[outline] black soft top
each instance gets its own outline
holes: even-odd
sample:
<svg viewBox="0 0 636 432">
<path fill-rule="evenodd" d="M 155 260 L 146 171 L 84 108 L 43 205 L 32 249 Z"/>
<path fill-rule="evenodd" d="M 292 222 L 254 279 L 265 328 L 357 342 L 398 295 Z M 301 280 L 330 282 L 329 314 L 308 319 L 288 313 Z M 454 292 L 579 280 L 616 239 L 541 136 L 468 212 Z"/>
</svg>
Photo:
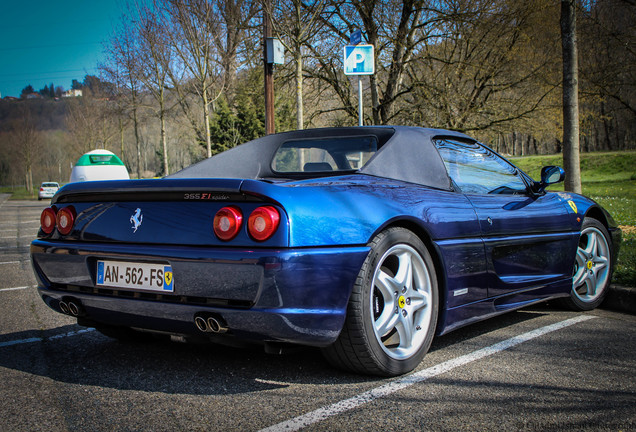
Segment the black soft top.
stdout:
<svg viewBox="0 0 636 432">
<path fill-rule="evenodd" d="M 436 137 L 451 137 L 473 140 L 464 134 L 445 130 L 400 126 L 370 126 L 357 127 L 310 129 L 273 134 L 246 143 L 190 166 L 165 178 L 234 178 L 253 179 L 290 178 L 286 175 L 274 172 L 272 168 L 272 161 L 279 147 L 290 140 L 376 136 L 378 149 L 374 156 L 361 168 L 354 172 L 399 180 L 449 190 L 451 189 L 451 183 L 442 160 L 432 140 Z M 314 173 L 315 177 L 324 176 L 324 173 Z"/>
</svg>

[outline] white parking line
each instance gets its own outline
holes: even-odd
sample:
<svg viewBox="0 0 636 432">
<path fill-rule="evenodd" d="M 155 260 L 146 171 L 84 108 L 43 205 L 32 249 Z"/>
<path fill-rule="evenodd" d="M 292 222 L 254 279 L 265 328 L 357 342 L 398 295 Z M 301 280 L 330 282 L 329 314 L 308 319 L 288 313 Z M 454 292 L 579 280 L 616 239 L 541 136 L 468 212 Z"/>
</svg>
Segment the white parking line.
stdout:
<svg viewBox="0 0 636 432">
<path fill-rule="evenodd" d="M 32 338 L 17 340 L 12 341 L 0 342 L 0 348 L 3 347 L 22 344 L 37 342 L 41 342 L 47 340 L 52 340 L 75 336 L 94 331 L 96 329 L 91 328 L 85 329 L 73 332 L 66 333 L 53 336 L 46 338 Z"/>
<path fill-rule="evenodd" d="M 18 264 L 22 261 L 9 261 L 5 262 L 0 262 L 0 265 L 14 264 Z"/>
<path fill-rule="evenodd" d="M 0 237 L 0 239 L 15 239 L 19 238 L 21 239 L 23 238 L 27 238 L 36 239 L 34 238 L 38 235 L 36 234 L 34 235 L 23 235 L 18 237 L 16 236 L 6 236 Z"/>
<path fill-rule="evenodd" d="M 22 290 L 36 287 L 36 285 L 32 285 L 30 286 L 17 287 L 9 288 L 4 288 L 0 289 L 0 292 L 5 291 L 11 291 Z"/>
<path fill-rule="evenodd" d="M 597 317 L 589 315 L 582 315 L 537 329 L 503 341 L 490 346 L 456 358 L 395 380 L 386 384 L 353 397 L 319 409 L 261 430 L 261 432 L 295 431 L 331 417 L 356 408 L 367 403 L 386 396 L 456 368 L 511 348 L 515 346 L 546 334 Z"/>
</svg>

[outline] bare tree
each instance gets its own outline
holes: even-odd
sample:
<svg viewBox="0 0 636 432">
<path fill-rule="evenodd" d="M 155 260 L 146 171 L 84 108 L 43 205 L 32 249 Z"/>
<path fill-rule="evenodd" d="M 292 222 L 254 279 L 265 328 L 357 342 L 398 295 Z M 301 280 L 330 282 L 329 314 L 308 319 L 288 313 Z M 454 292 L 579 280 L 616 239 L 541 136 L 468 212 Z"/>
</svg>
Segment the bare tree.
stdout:
<svg viewBox="0 0 636 432">
<path fill-rule="evenodd" d="M 633 24 L 636 19 L 636 3 L 623 0 L 606 0 L 601 2 L 591 2 L 588 7 L 579 8 L 578 39 L 581 55 L 579 62 L 579 84 L 581 129 L 581 151 L 633 148 L 636 143 L 636 28 Z"/>
<path fill-rule="evenodd" d="M 109 102 L 105 100 L 100 100 L 90 97 L 83 97 L 74 99 L 69 101 L 65 122 L 70 137 L 69 146 L 72 152 L 80 155 L 91 150 L 99 148 L 106 148 L 108 144 L 115 134 L 116 130 L 113 125 L 111 112 L 108 106 Z"/>
<path fill-rule="evenodd" d="M 549 47 L 555 45 L 542 40 L 543 46 L 534 45 L 536 27 L 548 15 L 543 0 L 523 2 L 503 1 L 498 3 L 463 1 L 449 2 L 444 9 L 432 12 L 437 18 L 427 32 L 431 36 L 425 39 L 408 71 L 409 76 L 408 83 L 414 90 L 404 98 L 409 102 L 403 109 L 419 116 L 419 123 L 465 131 L 477 131 L 494 128 L 519 120 L 528 119 L 537 112 L 554 92 L 557 84 L 546 82 L 544 74 L 549 65 L 554 62 L 556 52 Z"/>
<path fill-rule="evenodd" d="M 565 190 L 574 192 L 581 193 L 580 161 L 579 154 L 579 121 L 578 98 L 578 62 L 576 28 L 576 0 L 561 0 L 561 14 L 560 23 L 562 39 L 563 59 L 563 161 L 566 172 Z"/>
<path fill-rule="evenodd" d="M 306 3 L 302 0 L 289 0 L 277 2 L 271 14 L 273 22 L 275 33 L 282 36 L 281 42 L 291 54 L 294 60 L 295 69 L 294 73 L 296 88 L 296 126 L 299 130 L 304 128 L 303 83 L 303 49 L 310 45 L 315 35 L 329 18 L 325 9 L 327 1 L 323 0 Z"/>
<path fill-rule="evenodd" d="M 117 132 L 119 133 L 119 154 L 124 162 L 128 161 L 127 155 L 125 149 L 125 132 L 129 126 L 130 121 L 133 121 L 129 115 L 129 99 L 126 95 L 126 79 L 121 70 L 121 65 L 115 64 L 101 64 L 98 66 L 103 78 L 112 84 L 112 91 L 109 97 L 108 111 L 111 118 L 116 125 Z"/>
<path fill-rule="evenodd" d="M 240 50 L 244 43 L 246 36 L 246 32 L 250 25 L 250 21 L 256 16 L 259 10 L 260 1 L 256 0 L 217 0 L 211 2 L 212 8 L 216 10 L 216 14 L 220 17 L 219 24 L 219 31 L 214 33 L 214 41 L 216 50 L 220 58 L 221 65 L 225 79 L 225 90 L 227 95 L 231 98 L 234 94 L 237 71 L 240 66 Z"/>
<path fill-rule="evenodd" d="M 139 46 L 140 72 L 138 76 L 157 104 L 155 111 L 160 123 L 160 143 L 162 151 L 162 157 L 163 175 L 170 174 L 166 131 L 167 97 L 168 73 L 172 66 L 172 52 L 168 43 L 168 37 L 163 31 L 166 27 L 161 23 L 165 18 L 161 13 L 161 9 L 152 9 L 146 5 L 138 5 L 136 11 L 137 23 L 136 27 Z"/>
<path fill-rule="evenodd" d="M 30 109 L 26 104 L 19 106 L 20 114 L 18 118 L 14 120 L 11 130 L 11 140 L 23 166 L 26 189 L 33 195 L 33 165 L 35 164 L 37 156 L 40 154 L 41 134 L 38 130 Z"/>
<path fill-rule="evenodd" d="M 135 138 L 136 160 L 137 178 L 141 178 L 142 163 L 141 145 L 139 133 L 139 111 L 141 102 L 140 97 L 140 93 L 142 89 L 142 81 L 139 79 L 141 67 L 139 56 L 140 48 L 136 37 L 132 28 L 122 24 L 111 39 L 107 53 L 108 59 L 105 65 L 102 66 L 102 70 L 108 75 L 117 77 L 120 85 L 119 88 L 121 92 L 117 97 L 125 97 L 128 105 L 132 120 Z"/>
<path fill-rule="evenodd" d="M 207 157 L 212 156 L 212 145 L 209 127 L 210 121 L 210 105 L 222 94 L 225 84 L 225 79 L 219 53 L 215 47 L 214 40 L 220 32 L 219 18 L 212 3 L 206 0 L 166 0 L 166 11 L 169 17 L 167 33 L 170 37 L 170 44 L 179 60 L 175 69 L 167 71 L 186 115 L 192 113 L 187 101 L 187 83 L 190 89 L 196 93 L 200 100 L 203 113 L 203 120 L 202 125 L 191 117 L 191 123 L 195 129 L 197 135 L 204 138 Z"/>
<path fill-rule="evenodd" d="M 389 1 L 371 0 L 358 0 L 352 1 L 332 0 L 327 9 L 330 13 L 321 15 L 326 30 L 322 34 L 323 40 L 314 43 L 311 49 L 321 67 L 312 69 L 311 76 L 331 85 L 343 104 L 348 115 L 355 116 L 357 111 L 351 99 L 350 83 L 342 73 L 341 59 L 336 64 L 328 51 L 340 53 L 343 42 L 347 41 L 350 33 L 361 25 L 366 41 L 375 46 L 376 74 L 370 76 L 370 86 L 373 124 L 385 124 L 395 116 L 393 110 L 397 101 L 411 89 L 402 88 L 405 72 L 415 51 L 426 35 L 419 30 L 429 25 L 424 14 L 425 0 L 393 0 Z M 325 39 L 331 39 L 330 43 L 325 43 Z"/>
</svg>

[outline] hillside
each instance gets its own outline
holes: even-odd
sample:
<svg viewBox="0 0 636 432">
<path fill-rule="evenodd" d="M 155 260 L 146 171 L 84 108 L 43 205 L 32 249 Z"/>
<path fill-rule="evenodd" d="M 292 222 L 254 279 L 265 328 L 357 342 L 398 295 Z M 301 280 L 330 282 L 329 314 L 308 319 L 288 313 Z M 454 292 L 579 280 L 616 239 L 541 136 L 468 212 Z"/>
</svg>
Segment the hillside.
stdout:
<svg viewBox="0 0 636 432">
<path fill-rule="evenodd" d="M 10 100 L 0 99 L 0 132 L 5 132 L 10 131 L 12 122 L 22 115 L 24 108 L 28 107 L 33 115 L 40 130 L 65 130 L 65 123 L 64 119 L 68 108 L 68 99 L 62 99 L 56 100 L 52 99 Z"/>
</svg>

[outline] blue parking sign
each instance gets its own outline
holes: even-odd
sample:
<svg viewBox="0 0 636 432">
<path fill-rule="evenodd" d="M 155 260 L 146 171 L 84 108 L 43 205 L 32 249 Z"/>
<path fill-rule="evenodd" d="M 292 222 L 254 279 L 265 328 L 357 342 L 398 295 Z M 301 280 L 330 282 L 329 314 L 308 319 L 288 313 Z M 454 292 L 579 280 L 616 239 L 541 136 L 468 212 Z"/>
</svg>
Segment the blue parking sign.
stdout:
<svg viewBox="0 0 636 432">
<path fill-rule="evenodd" d="M 369 75 L 374 74 L 375 70 L 374 63 L 374 45 L 349 45 L 344 47 L 344 71 L 345 75 Z"/>
</svg>

